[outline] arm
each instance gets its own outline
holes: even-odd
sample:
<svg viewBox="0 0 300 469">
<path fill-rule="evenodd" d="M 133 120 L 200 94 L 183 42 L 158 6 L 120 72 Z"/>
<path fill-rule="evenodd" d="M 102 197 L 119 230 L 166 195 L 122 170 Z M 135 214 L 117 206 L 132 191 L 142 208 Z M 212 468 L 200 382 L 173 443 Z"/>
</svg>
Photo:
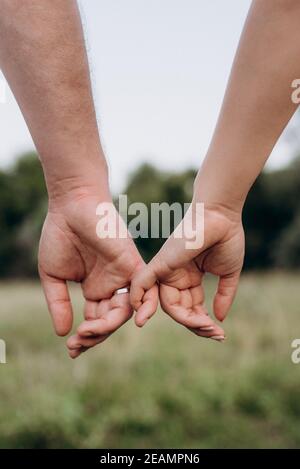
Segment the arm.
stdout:
<svg viewBox="0 0 300 469">
<path fill-rule="evenodd" d="M 244 237 L 241 219 L 242 210 L 248 191 L 261 170 L 281 133 L 296 109 L 291 99 L 292 81 L 300 75 L 300 27 L 300 2 L 296 0 L 254 0 L 245 25 L 233 66 L 224 101 L 208 153 L 195 181 L 193 203 L 183 222 L 187 225 L 194 224 L 192 215 L 197 213 L 197 203 L 204 203 L 204 244 L 197 249 L 186 249 L 186 240 L 171 236 L 147 267 L 136 274 L 131 291 L 131 303 L 137 310 L 142 306 L 144 293 L 158 280 L 160 281 L 160 297 L 163 308 L 177 321 L 190 328 L 194 324 L 198 312 L 205 312 L 202 278 L 206 271 L 219 277 L 218 288 L 214 298 L 214 311 L 217 318 L 223 321 L 232 303 L 237 289 L 244 256 Z M 193 332 L 223 340 L 225 335 L 220 329 L 202 334 L 194 327 Z"/>
<path fill-rule="evenodd" d="M 108 189 L 107 167 L 99 139 L 91 89 L 87 59 L 79 13 L 76 0 L 0 0 L 0 64 L 22 111 L 41 159 L 44 170 L 51 205 L 57 198 L 68 197 L 68 192 L 85 187 L 94 187 L 98 189 L 100 180 L 106 193 Z"/>
<path fill-rule="evenodd" d="M 67 285 L 68 280 L 80 282 L 85 300 L 85 321 L 79 328 L 76 334 L 68 340 L 70 355 L 74 358 L 89 347 L 101 342 L 132 316 L 128 294 L 114 295 L 115 290 L 128 285 L 136 269 L 141 266 L 142 260 L 130 238 L 100 239 L 96 233 L 97 219 L 96 210 L 99 203 L 108 202 L 112 205 L 108 184 L 107 168 L 100 142 L 92 96 L 88 65 L 80 18 L 75 0 L 0 0 L 0 64 L 21 108 L 42 161 L 49 195 L 49 207 L 42 234 L 39 252 L 39 271 L 48 305 L 57 334 L 62 335 L 68 334 L 72 326 L 72 308 Z M 157 304 L 156 287 L 153 291 L 153 302 Z"/>
<path fill-rule="evenodd" d="M 299 54 L 300 50 L 300 3 L 296 0 L 255 0 L 252 5 L 242 35 L 233 66 L 223 104 L 213 138 L 205 160 L 199 172 L 195 186 L 195 195 L 207 202 L 226 204 L 234 210 L 241 210 L 249 190 L 257 176 L 261 171 L 275 144 L 297 107 L 292 101 L 292 81 L 300 76 Z"/>
</svg>

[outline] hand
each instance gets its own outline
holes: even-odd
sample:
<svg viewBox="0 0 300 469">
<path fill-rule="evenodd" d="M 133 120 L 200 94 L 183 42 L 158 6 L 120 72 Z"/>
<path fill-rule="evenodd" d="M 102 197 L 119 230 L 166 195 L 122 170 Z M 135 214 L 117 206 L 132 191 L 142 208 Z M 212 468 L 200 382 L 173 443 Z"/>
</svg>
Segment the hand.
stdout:
<svg viewBox="0 0 300 469">
<path fill-rule="evenodd" d="M 72 327 L 72 307 L 66 281 L 80 282 L 85 300 L 84 314 L 85 320 L 78 328 L 76 334 L 67 340 L 70 357 L 75 358 L 88 348 L 102 342 L 130 318 L 133 312 L 129 302 L 129 294 L 113 295 L 116 290 L 129 285 L 134 274 L 144 264 L 132 240 L 129 236 L 125 239 L 115 238 L 99 239 L 96 233 L 96 226 L 99 219 L 96 215 L 96 208 L 100 202 L 107 202 L 112 203 L 109 195 L 104 196 L 88 189 L 87 193 L 74 194 L 68 198 L 68 202 L 61 204 L 52 204 L 45 221 L 40 242 L 39 257 L 39 272 L 51 316 L 57 334 L 63 336 L 69 333 Z M 156 309 L 158 301 L 157 286 L 149 291 L 145 304 L 144 311 Z M 113 214 L 120 220 L 114 209 Z"/>
<path fill-rule="evenodd" d="M 147 266 L 136 272 L 131 285 L 130 296 L 132 306 L 137 310 L 136 322 L 139 320 L 139 310 L 143 304 L 145 296 L 157 281 L 160 281 L 159 294 L 162 307 L 174 320 L 183 325 L 199 336 L 208 337 L 221 341 L 225 339 L 224 331 L 208 316 L 204 301 L 203 277 L 205 273 L 211 273 L 219 277 L 218 287 L 214 299 L 213 308 L 215 316 L 218 320 L 223 321 L 231 306 L 237 289 L 244 256 L 244 234 L 240 214 L 220 206 L 206 206 L 204 213 L 204 246 L 192 249 L 187 249 L 188 240 L 185 236 L 180 239 L 172 235 L 166 242 L 160 251 Z M 196 220 L 197 204 L 195 199 L 180 226 L 184 226 L 184 233 L 190 232 Z M 141 326 L 146 322 L 137 322 Z"/>
</svg>

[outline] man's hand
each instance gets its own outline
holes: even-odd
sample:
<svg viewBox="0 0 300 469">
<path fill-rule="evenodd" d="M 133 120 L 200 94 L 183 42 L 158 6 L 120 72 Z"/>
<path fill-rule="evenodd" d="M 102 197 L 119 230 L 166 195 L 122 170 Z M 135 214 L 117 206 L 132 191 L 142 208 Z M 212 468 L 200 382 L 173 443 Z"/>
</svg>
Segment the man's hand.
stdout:
<svg viewBox="0 0 300 469">
<path fill-rule="evenodd" d="M 240 216 L 222 207 L 206 207 L 204 214 L 204 245 L 195 249 L 187 249 L 189 240 L 184 237 L 180 239 L 172 235 L 167 241 L 160 251 L 147 266 L 136 272 L 132 283 L 130 295 L 132 305 L 137 311 L 136 320 L 139 326 L 145 323 L 140 321 L 139 310 L 142 306 L 144 296 L 148 290 L 152 288 L 156 281 L 160 281 L 160 299 L 163 310 L 176 321 L 183 325 L 198 335 L 222 341 L 225 337 L 223 329 L 214 323 L 212 319 L 208 316 L 204 301 L 203 277 L 205 273 L 211 273 L 219 277 L 218 288 L 214 298 L 213 310 L 217 319 L 223 321 L 233 301 L 237 288 L 244 257 L 244 235 Z M 192 225 L 197 218 L 196 213 L 197 208 L 195 200 L 182 222 L 184 226 L 183 233 L 191 232 L 188 225 Z"/>
<path fill-rule="evenodd" d="M 133 276 L 142 266 L 143 262 L 132 240 L 129 236 L 125 239 L 99 239 L 96 233 L 96 226 L 99 219 L 96 215 L 96 209 L 99 203 L 104 202 L 113 204 L 108 195 L 105 200 L 96 193 L 86 193 L 82 195 L 82 189 L 80 195 L 76 194 L 68 197 L 68 202 L 58 205 L 52 204 L 44 224 L 39 251 L 39 271 L 45 294 L 57 335 L 65 335 L 69 333 L 72 327 L 72 308 L 66 281 L 80 282 L 85 300 L 84 316 L 85 320 L 79 327 L 76 334 L 68 339 L 67 343 L 71 357 L 75 358 L 88 348 L 102 342 L 130 318 L 133 311 L 129 304 L 129 293 L 114 295 L 115 290 L 129 285 Z M 158 301 L 157 286 L 149 291 L 145 309 L 146 315 L 149 308 L 156 310 Z M 116 220 L 120 218 L 116 213 Z"/>
<path fill-rule="evenodd" d="M 96 234 L 96 206 L 102 202 L 111 202 L 108 187 L 107 165 L 101 145 L 93 99 L 88 62 L 80 16 L 76 0 L 32 0 L 28 1 L 10 0 L 0 0 L 0 65 L 20 106 L 41 159 L 49 196 L 49 212 L 46 219 L 40 244 L 39 269 L 45 293 L 56 331 L 60 335 L 68 334 L 72 326 L 72 309 L 66 282 L 70 280 L 81 282 L 85 300 L 85 322 L 81 325 L 77 334 L 68 341 L 71 356 L 76 357 L 85 349 L 103 340 L 131 316 L 132 310 L 129 304 L 128 294 L 114 295 L 115 290 L 128 285 L 135 271 L 142 265 L 142 261 L 131 239 L 99 239 Z M 156 286 L 149 295 L 153 295 L 153 308 L 158 299 Z"/>
</svg>

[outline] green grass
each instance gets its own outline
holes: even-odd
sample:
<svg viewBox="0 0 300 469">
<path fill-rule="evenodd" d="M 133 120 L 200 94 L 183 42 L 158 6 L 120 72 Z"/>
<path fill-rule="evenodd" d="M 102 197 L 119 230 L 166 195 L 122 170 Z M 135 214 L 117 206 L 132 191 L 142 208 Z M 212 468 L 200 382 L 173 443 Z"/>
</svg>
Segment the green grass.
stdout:
<svg viewBox="0 0 300 469">
<path fill-rule="evenodd" d="M 228 340 L 223 344 L 198 338 L 182 328 L 160 312 L 144 329 L 138 330 L 131 321 L 106 342 L 74 361 L 69 359 L 65 350 L 65 339 L 54 337 L 39 285 L 27 283 L 0 283 L 0 337 L 7 342 L 7 365 L 0 365 L 0 447 L 26 448 L 157 447 L 209 448 L 214 447 L 300 447 L 300 366 L 291 363 L 291 341 L 300 336 L 300 280 L 297 276 L 278 274 L 268 275 L 243 276 L 238 297 L 225 326 Z M 74 289 L 77 324 L 82 304 L 78 289 Z M 210 279 L 207 286 L 211 296 L 214 286 Z"/>
</svg>

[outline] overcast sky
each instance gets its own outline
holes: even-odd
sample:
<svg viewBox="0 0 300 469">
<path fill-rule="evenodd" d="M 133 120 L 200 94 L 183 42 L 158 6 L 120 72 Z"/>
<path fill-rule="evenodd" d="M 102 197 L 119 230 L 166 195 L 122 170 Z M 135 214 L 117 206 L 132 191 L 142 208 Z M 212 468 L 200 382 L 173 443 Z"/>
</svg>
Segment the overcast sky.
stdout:
<svg viewBox="0 0 300 469">
<path fill-rule="evenodd" d="M 152 162 L 161 168 L 178 170 L 190 166 L 199 167 L 207 149 L 216 121 L 234 54 L 245 18 L 250 4 L 249 0 L 80 0 L 81 7 L 88 48 L 96 106 L 103 144 L 110 168 L 113 191 L 120 191 L 125 183 L 127 174 L 144 161 Z M 23 119 L 11 93 L 6 89 L 6 102 L 0 105 L 1 138 L 0 143 L 0 167 L 6 166 L 21 152 L 33 148 L 33 144 Z M 289 153 L 285 144 L 281 142 L 277 147 L 268 164 L 277 167 L 288 161 Z"/>
</svg>

